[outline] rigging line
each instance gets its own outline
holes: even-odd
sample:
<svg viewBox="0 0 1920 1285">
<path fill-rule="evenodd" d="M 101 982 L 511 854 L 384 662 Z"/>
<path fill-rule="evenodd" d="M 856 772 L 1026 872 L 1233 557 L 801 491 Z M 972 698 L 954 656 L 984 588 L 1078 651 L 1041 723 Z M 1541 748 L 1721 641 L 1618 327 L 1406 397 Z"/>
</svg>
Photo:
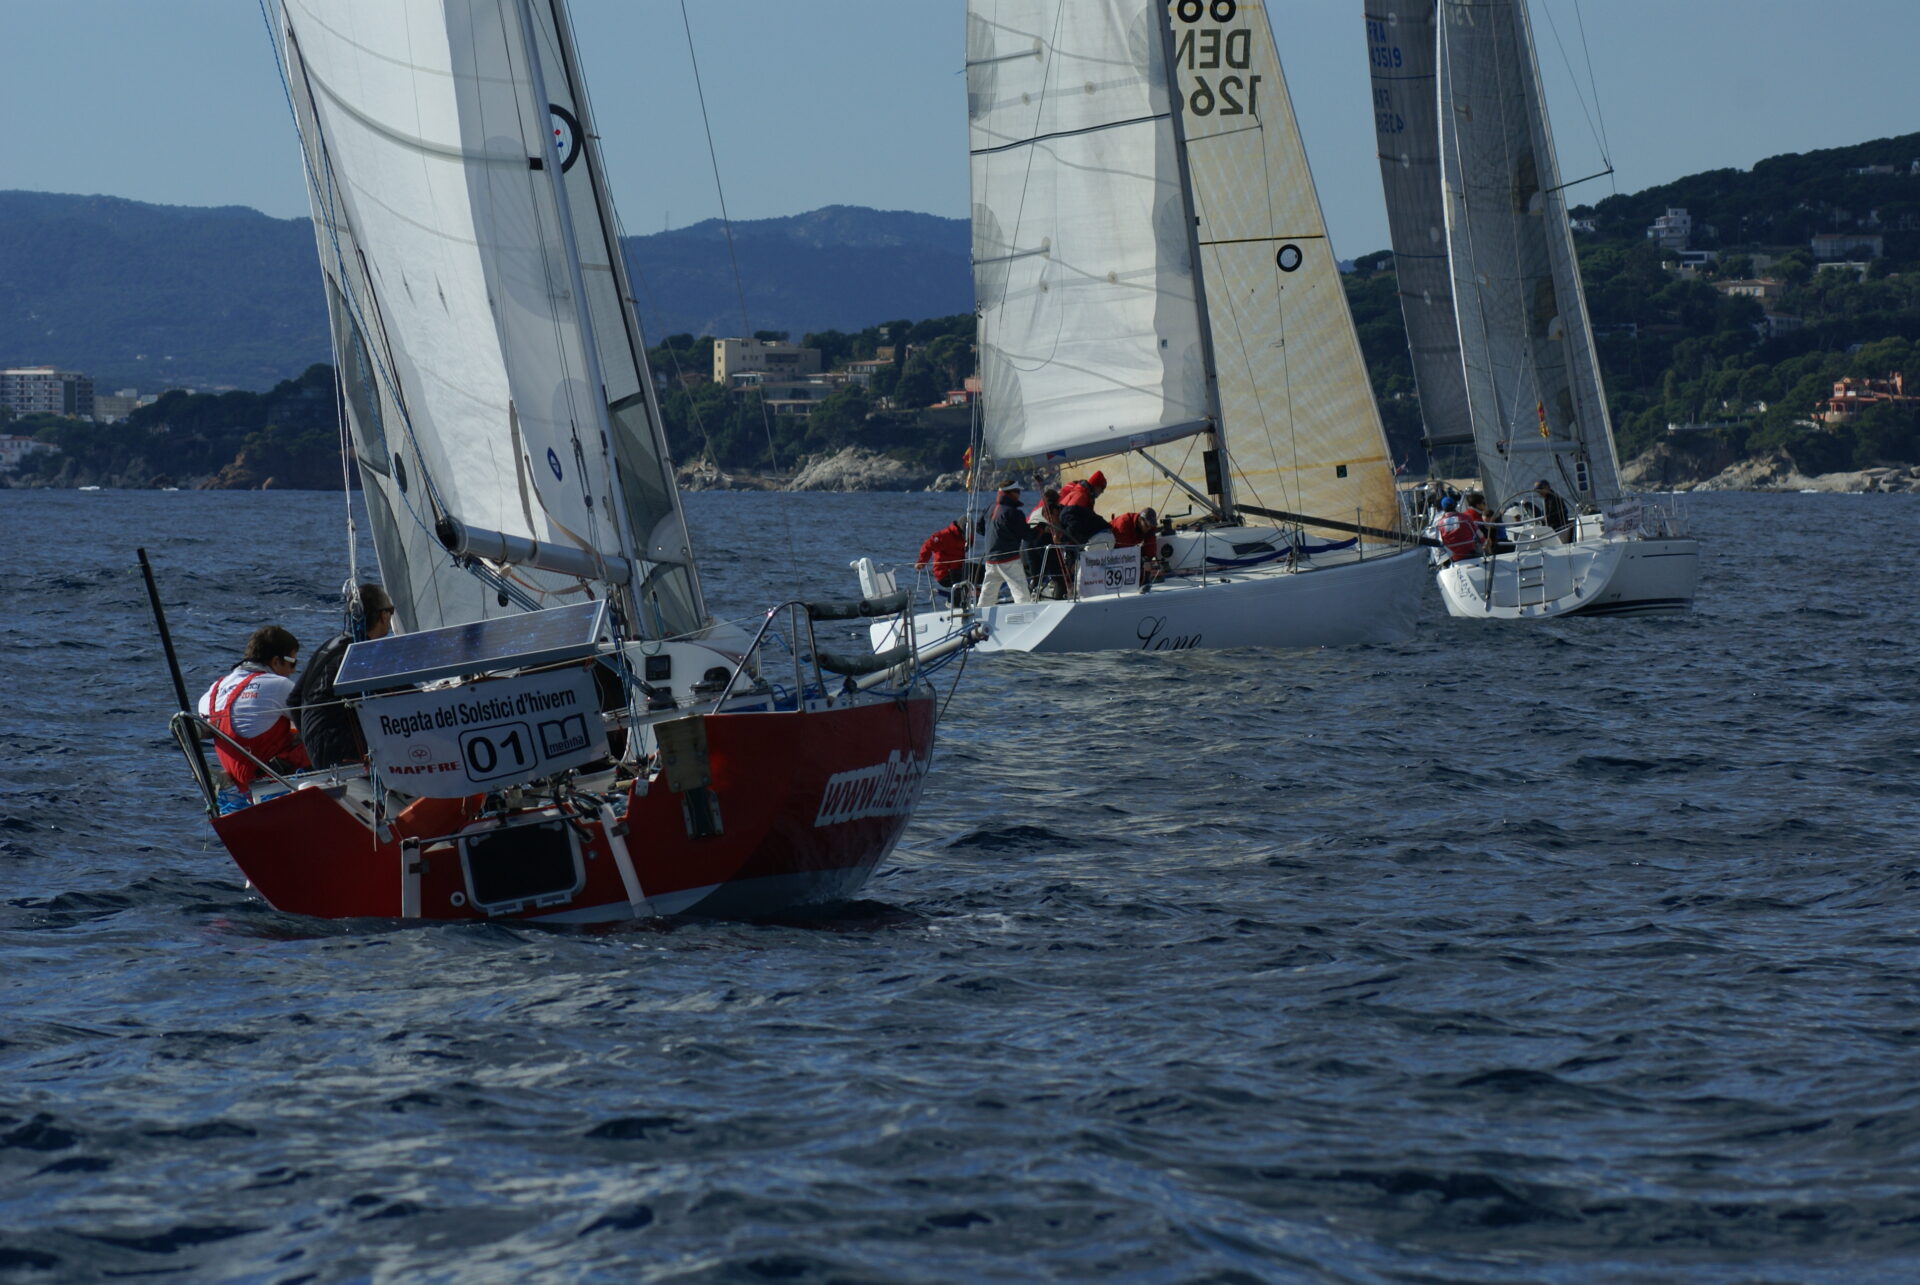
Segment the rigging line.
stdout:
<svg viewBox="0 0 1920 1285">
<path fill-rule="evenodd" d="M 1550 4 L 1542 4 L 1555 38 L 1556 45 L 1568 73 L 1569 83 L 1573 88 L 1596 144 L 1600 148 L 1603 165 L 1611 169 L 1611 162 L 1602 132 L 1596 124 L 1595 115 L 1598 106 L 1597 85 L 1594 86 L 1595 100 L 1594 109 L 1589 109 L 1586 96 L 1572 65 Z M 1590 48 L 1586 52 L 1590 81 L 1592 74 Z M 1542 111 L 1545 111 L 1543 86 L 1542 93 Z M 1582 24 L 1581 36 L 1584 44 L 1584 29 Z"/>
<path fill-rule="evenodd" d="M 971 149 L 969 155 L 974 156 L 992 155 L 1022 147 L 1033 147 L 1043 143 L 1170 119 L 1170 112 L 1105 122 L 1075 129 L 1056 131 L 1041 135 L 1035 135 L 996 146 Z"/>
<path fill-rule="evenodd" d="M 1593 71 L 1590 43 L 1585 33 L 1583 12 L 1579 0 L 1573 0 L 1576 19 L 1583 51 L 1583 56 L 1587 66 L 1589 84 L 1593 92 L 1595 112 L 1598 122 L 1601 141 L 1602 153 L 1611 174 L 1612 168 L 1610 148 L 1597 81 Z M 1617 180 L 1613 185 L 1614 193 L 1618 193 Z"/>
<path fill-rule="evenodd" d="M 357 558 L 357 530 L 353 513 L 351 475 L 352 441 L 344 406 L 341 365 L 336 348 L 332 383 L 336 410 L 336 425 L 340 436 L 342 473 L 350 583 L 357 585 L 359 581 Z M 279 41 L 275 39 L 273 25 L 267 13 L 267 0 L 260 0 L 259 8 L 275 54 L 276 69 L 279 73 L 285 100 L 296 125 L 296 137 L 299 137 L 297 112 L 292 99 L 290 85 L 279 53 Z M 306 148 L 302 140 L 303 155 Z"/>
<path fill-rule="evenodd" d="M 686 0 L 680 0 L 680 8 L 704 131 L 710 158 L 737 298 L 740 306 L 744 338 L 751 338 L 753 334 L 731 222 L 726 203 L 696 49 L 692 34 Z M 776 506 L 780 514 L 788 555 L 789 575 L 797 582 L 799 566 L 789 503 L 782 502 Z M 765 395 L 761 392 L 755 399 L 759 408 L 771 468 L 777 475 L 780 465 L 774 442 L 770 414 L 767 408 Z"/>
</svg>

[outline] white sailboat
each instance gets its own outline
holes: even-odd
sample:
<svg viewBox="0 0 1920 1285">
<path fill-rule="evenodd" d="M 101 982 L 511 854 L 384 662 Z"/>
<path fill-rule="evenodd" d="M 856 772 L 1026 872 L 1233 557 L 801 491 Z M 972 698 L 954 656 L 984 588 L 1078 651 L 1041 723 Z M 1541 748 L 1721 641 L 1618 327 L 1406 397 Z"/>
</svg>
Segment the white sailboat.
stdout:
<svg viewBox="0 0 1920 1285">
<path fill-rule="evenodd" d="M 1262 4 L 1239 2 L 971 0 L 966 31 L 975 272 L 986 456 L 978 476 L 1106 476 L 1100 509 L 1112 514 L 1153 509 L 1176 526 L 1162 537 L 1165 573 L 1152 580 L 1134 560 L 1095 582 L 1084 571 L 1066 599 L 919 612 L 912 630 L 923 643 L 976 621 L 990 631 L 982 650 L 1059 651 L 1332 645 L 1391 640 L 1410 633 L 1425 558 L 1402 532 L 1387 448 Z M 889 588 L 891 575 L 864 564 L 861 583 L 870 594 Z M 897 641 L 889 625 L 874 628 L 877 647 Z"/>
<path fill-rule="evenodd" d="M 275 0 L 269 14 L 303 148 L 346 412 L 381 570 L 405 632 L 349 646 L 333 686 L 355 710 L 367 760 L 304 773 L 274 766 L 184 707 L 174 722 L 222 841 L 253 887 L 275 908 L 306 915 L 587 922 L 667 912 L 754 916 L 851 895 L 890 849 L 912 813 L 932 750 L 935 701 L 913 653 L 837 661 L 812 641 L 815 620 L 868 617 L 884 606 L 783 603 L 763 615 L 758 636 L 710 621 L 668 458 L 569 23 L 561 0 Z M 224 805 L 196 743 L 212 738 L 235 779 L 257 776 L 237 807 Z M 785 632 L 780 666 L 761 668 L 760 641 Z"/>
<path fill-rule="evenodd" d="M 1365 0 L 1379 154 L 1403 308 L 1430 447 L 1473 444 L 1486 496 L 1510 549 L 1445 565 L 1436 574 L 1449 613 L 1460 617 L 1521 619 L 1577 614 L 1642 614 L 1686 609 L 1698 579 L 1699 549 L 1676 514 L 1623 491 L 1525 1 Z M 1569 503 L 1568 520 L 1551 528 L 1534 490 L 1541 480 Z"/>
</svg>

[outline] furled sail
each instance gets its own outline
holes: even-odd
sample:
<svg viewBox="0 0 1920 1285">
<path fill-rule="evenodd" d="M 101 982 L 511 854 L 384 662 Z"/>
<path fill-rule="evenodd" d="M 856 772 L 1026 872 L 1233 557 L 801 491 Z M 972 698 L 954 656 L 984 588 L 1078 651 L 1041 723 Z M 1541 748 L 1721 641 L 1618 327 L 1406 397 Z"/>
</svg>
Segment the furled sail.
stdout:
<svg viewBox="0 0 1920 1285">
<path fill-rule="evenodd" d="M 1439 37 L 1440 140 L 1453 282 L 1468 398 L 1484 488 L 1495 503 L 1546 478 L 1561 492 L 1603 506 L 1619 496 L 1618 467 L 1583 295 L 1524 0 L 1479 0 L 1443 5 Z"/>
<path fill-rule="evenodd" d="M 986 440 L 993 457 L 1005 464 L 1059 462 L 1193 434 L 1210 425 L 1199 320 L 1155 0 L 970 0 L 967 23 L 973 246 Z"/>
<path fill-rule="evenodd" d="M 1365 0 L 1369 61 L 1379 159 L 1389 221 L 1395 271 L 1426 435 L 1436 445 L 1467 445 L 1473 441 L 1455 313 L 1439 155 L 1436 0 Z"/>
<path fill-rule="evenodd" d="M 1398 512 L 1386 442 L 1302 144 L 1264 5 L 1247 1 L 1203 5 L 1169 0 L 1172 67 L 1182 106 L 1182 122 L 1227 469 L 1226 488 L 1231 502 L 1383 527 L 1395 526 Z M 1192 441 L 1149 453 L 1158 468 L 1136 453 L 1099 462 L 1110 482 L 1102 509 L 1119 512 L 1151 505 L 1164 514 L 1184 512 L 1193 493 L 1211 493 L 1202 443 Z"/>
<path fill-rule="evenodd" d="M 278 0 L 273 13 L 298 122 L 350 422 L 384 578 L 408 629 L 456 624 L 503 613 L 502 589 L 542 606 L 608 595 L 629 608 L 628 631 L 653 637 L 697 629 L 704 615 L 628 293 L 564 16 L 555 0 Z M 490 584 L 457 567 L 442 543 L 463 532 L 500 577 Z"/>
</svg>

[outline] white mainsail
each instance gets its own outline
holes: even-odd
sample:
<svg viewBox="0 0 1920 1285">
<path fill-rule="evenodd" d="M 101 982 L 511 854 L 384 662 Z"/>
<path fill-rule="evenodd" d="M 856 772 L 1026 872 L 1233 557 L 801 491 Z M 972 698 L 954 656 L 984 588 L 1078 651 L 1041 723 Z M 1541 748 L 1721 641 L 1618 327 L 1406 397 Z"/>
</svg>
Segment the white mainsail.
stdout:
<svg viewBox="0 0 1920 1285">
<path fill-rule="evenodd" d="M 1438 46 L 1441 156 L 1454 291 L 1468 398 L 1484 488 L 1495 503 L 1543 479 L 1588 504 L 1607 505 L 1619 497 L 1618 466 L 1542 93 L 1525 0 L 1450 1 L 1442 7 Z"/>
<path fill-rule="evenodd" d="M 696 629 L 704 614 L 628 292 L 564 15 L 556 0 L 277 0 L 276 31 L 302 141 L 349 418 L 384 579 L 409 630 L 461 623 L 510 610 L 498 601 L 506 591 L 544 605 L 610 595 L 627 607 L 629 632 L 653 637 Z M 476 536 L 476 551 L 492 551 L 493 577 L 482 580 L 456 564 L 441 541 L 450 529 Z"/>
<path fill-rule="evenodd" d="M 1210 424 L 1198 312 L 1158 16 L 1149 0 L 969 0 L 967 26 L 973 245 L 986 442 L 995 459 L 1008 466 L 1059 462 L 1193 434 Z"/>
<path fill-rule="evenodd" d="M 1454 304 L 1439 154 L 1436 0 L 1365 0 L 1370 72 L 1379 159 L 1389 221 L 1395 271 L 1423 421 L 1432 446 L 1471 445 L 1473 440 Z"/>
</svg>

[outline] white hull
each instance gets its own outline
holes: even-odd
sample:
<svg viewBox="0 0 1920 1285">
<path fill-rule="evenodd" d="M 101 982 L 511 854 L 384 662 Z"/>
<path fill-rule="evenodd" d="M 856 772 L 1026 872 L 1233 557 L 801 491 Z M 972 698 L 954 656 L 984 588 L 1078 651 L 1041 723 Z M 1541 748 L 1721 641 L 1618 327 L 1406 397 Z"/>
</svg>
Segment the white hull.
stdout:
<svg viewBox="0 0 1920 1285">
<path fill-rule="evenodd" d="M 984 623 L 990 632 L 978 650 L 1053 653 L 1120 650 L 1159 651 L 1245 647 L 1309 648 L 1401 641 L 1411 636 L 1427 558 L 1418 548 L 1358 559 L 1334 560 L 1294 568 L 1272 565 L 1200 579 L 1174 575 L 1145 591 L 919 613 L 912 620 L 918 646 L 926 647 L 970 623 Z M 877 651 L 898 644 L 897 621 L 873 625 L 872 642 Z"/>
<path fill-rule="evenodd" d="M 1436 575 L 1448 612 L 1455 617 L 1486 619 L 1540 619 L 1571 615 L 1647 614 L 1687 610 L 1692 604 L 1699 572 L 1699 544 L 1692 538 L 1615 539 L 1593 536 L 1568 544 L 1522 542 L 1517 551 L 1443 566 Z"/>
</svg>

